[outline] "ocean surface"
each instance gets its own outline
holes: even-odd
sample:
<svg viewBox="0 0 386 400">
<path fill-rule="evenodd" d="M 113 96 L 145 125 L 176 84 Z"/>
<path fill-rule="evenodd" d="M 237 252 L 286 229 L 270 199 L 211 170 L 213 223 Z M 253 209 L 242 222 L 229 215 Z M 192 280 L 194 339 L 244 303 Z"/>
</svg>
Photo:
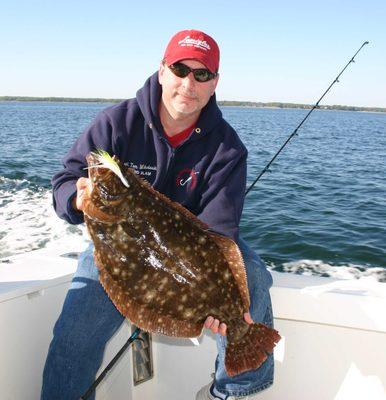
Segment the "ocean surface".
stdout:
<svg viewBox="0 0 386 400">
<path fill-rule="evenodd" d="M 246 198 L 241 225 L 241 234 L 261 256 L 270 269 L 303 274 L 353 278 L 370 277 L 386 283 L 386 114 L 342 111 L 330 111 L 316 110 L 311 116 L 264 176 Z M 100 110 L 111 104 L 103 103 L 4 102 L 0 102 L 0 258 L 52 246 L 71 248 L 75 243 L 77 248 L 89 240 L 83 225 L 73 226 L 59 219 L 52 209 L 50 180 L 53 174 L 61 168 L 61 160 L 74 141 Z M 235 127 L 249 151 L 248 164 L 248 183 L 252 182 L 308 111 L 297 109 L 275 109 L 223 107 L 224 117 Z"/>
</svg>

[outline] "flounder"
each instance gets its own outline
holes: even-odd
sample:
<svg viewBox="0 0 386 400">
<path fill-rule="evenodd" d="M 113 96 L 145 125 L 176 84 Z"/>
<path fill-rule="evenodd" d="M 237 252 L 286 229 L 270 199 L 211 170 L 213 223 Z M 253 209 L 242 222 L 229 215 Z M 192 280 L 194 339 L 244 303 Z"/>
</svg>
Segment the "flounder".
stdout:
<svg viewBox="0 0 386 400">
<path fill-rule="evenodd" d="M 100 273 L 100 282 L 119 311 L 127 318 L 143 330 L 170 336 L 193 338 L 201 335 L 206 317 L 210 315 L 227 324 L 227 345 L 225 357 L 225 368 L 230 377 L 261 366 L 280 338 L 279 332 L 260 323 L 247 324 L 242 315 L 248 311 L 250 303 L 245 268 L 240 250 L 235 242 L 229 238 L 209 231 L 207 226 L 187 209 L 158 192 L 116 158 L 105 161 L 110 157 L 104 151 L 87 155 L 92 189 L 85 194 L 84 215 L 89 233 L 95 245 L 94 258 Z"/>
</svg>

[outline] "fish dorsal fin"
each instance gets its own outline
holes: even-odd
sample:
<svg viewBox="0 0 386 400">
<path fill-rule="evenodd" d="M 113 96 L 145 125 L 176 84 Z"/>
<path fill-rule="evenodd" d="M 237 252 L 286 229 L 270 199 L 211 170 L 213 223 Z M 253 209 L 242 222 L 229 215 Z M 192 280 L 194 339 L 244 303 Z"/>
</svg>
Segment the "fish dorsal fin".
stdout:
<svg viewBox="0 0 386 400">
<path fill-rule="evenodd" d="M 171 200 L 165 195 L 161 193 L 152 187 L 149 182 L 142 178 L 137 175 L 132 168 L 128 167 L 126 173 L 132 174 L 140 183 L 143 186 L 151 193 L 152 197 L 158 197 L 164 202 L 177 211 L 178 211 L 187 218 L 194 223 L 201 229 L 208 230 L 209 226 L 203 222 L 195 215 L 188 210 L 180 204 Z"/>
<path fill-rule="evenodd" d="M 224 255 L 235 279 L 241 295 L 245 311 L 245 313 L 249 311 L 250 304 L 250 300 L 245 266 L 241 252 L 239 248 L 235 242 L 231 239 L 227 237 L 214 233 L 210 233 L 210 235 L 220 248 Z"/>
</svg>

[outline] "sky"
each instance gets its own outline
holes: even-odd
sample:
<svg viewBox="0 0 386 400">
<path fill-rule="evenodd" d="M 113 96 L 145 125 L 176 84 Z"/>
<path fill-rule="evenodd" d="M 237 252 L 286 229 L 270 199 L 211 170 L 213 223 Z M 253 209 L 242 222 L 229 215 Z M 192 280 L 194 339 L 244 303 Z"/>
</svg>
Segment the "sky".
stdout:
<svg viewBox="0 0 386 400">
<path fill-rule="evenodd" d="M 321 103 L 375 107 L 386 107 L 386 0 L 288 1 L 226 1 L 147 1 L 113 0 L 107 1 L 91 0 L 41 1 L 0 0 L 0 96 L 35 96 L 132 98 L 148 77 L 157 70 L 167 44 L 173 34 L 182 29 L 198 29 L 207 32 L 219 43 L 221 53 L 219 82 L 216 92 L 218 100 L 229 100 L 267 102 L 315 103 L 365 40 L 369 41 L 341 78 Z"/>
</svg>

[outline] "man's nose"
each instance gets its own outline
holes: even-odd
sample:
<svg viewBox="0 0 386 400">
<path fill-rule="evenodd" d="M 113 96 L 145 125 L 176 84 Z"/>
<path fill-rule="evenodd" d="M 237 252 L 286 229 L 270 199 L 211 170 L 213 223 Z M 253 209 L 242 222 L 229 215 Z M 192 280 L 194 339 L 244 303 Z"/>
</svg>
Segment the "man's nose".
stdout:
<svg viewBox="0 0 386 400">
<path fill-rule="evenodd" d="M 190 88 L 195 86 L 195 79 L 192 71 L 190 71 L 188 75 L 186 77 L 182 78 L 183 83 L 184 87 Z"/>
</svg>

